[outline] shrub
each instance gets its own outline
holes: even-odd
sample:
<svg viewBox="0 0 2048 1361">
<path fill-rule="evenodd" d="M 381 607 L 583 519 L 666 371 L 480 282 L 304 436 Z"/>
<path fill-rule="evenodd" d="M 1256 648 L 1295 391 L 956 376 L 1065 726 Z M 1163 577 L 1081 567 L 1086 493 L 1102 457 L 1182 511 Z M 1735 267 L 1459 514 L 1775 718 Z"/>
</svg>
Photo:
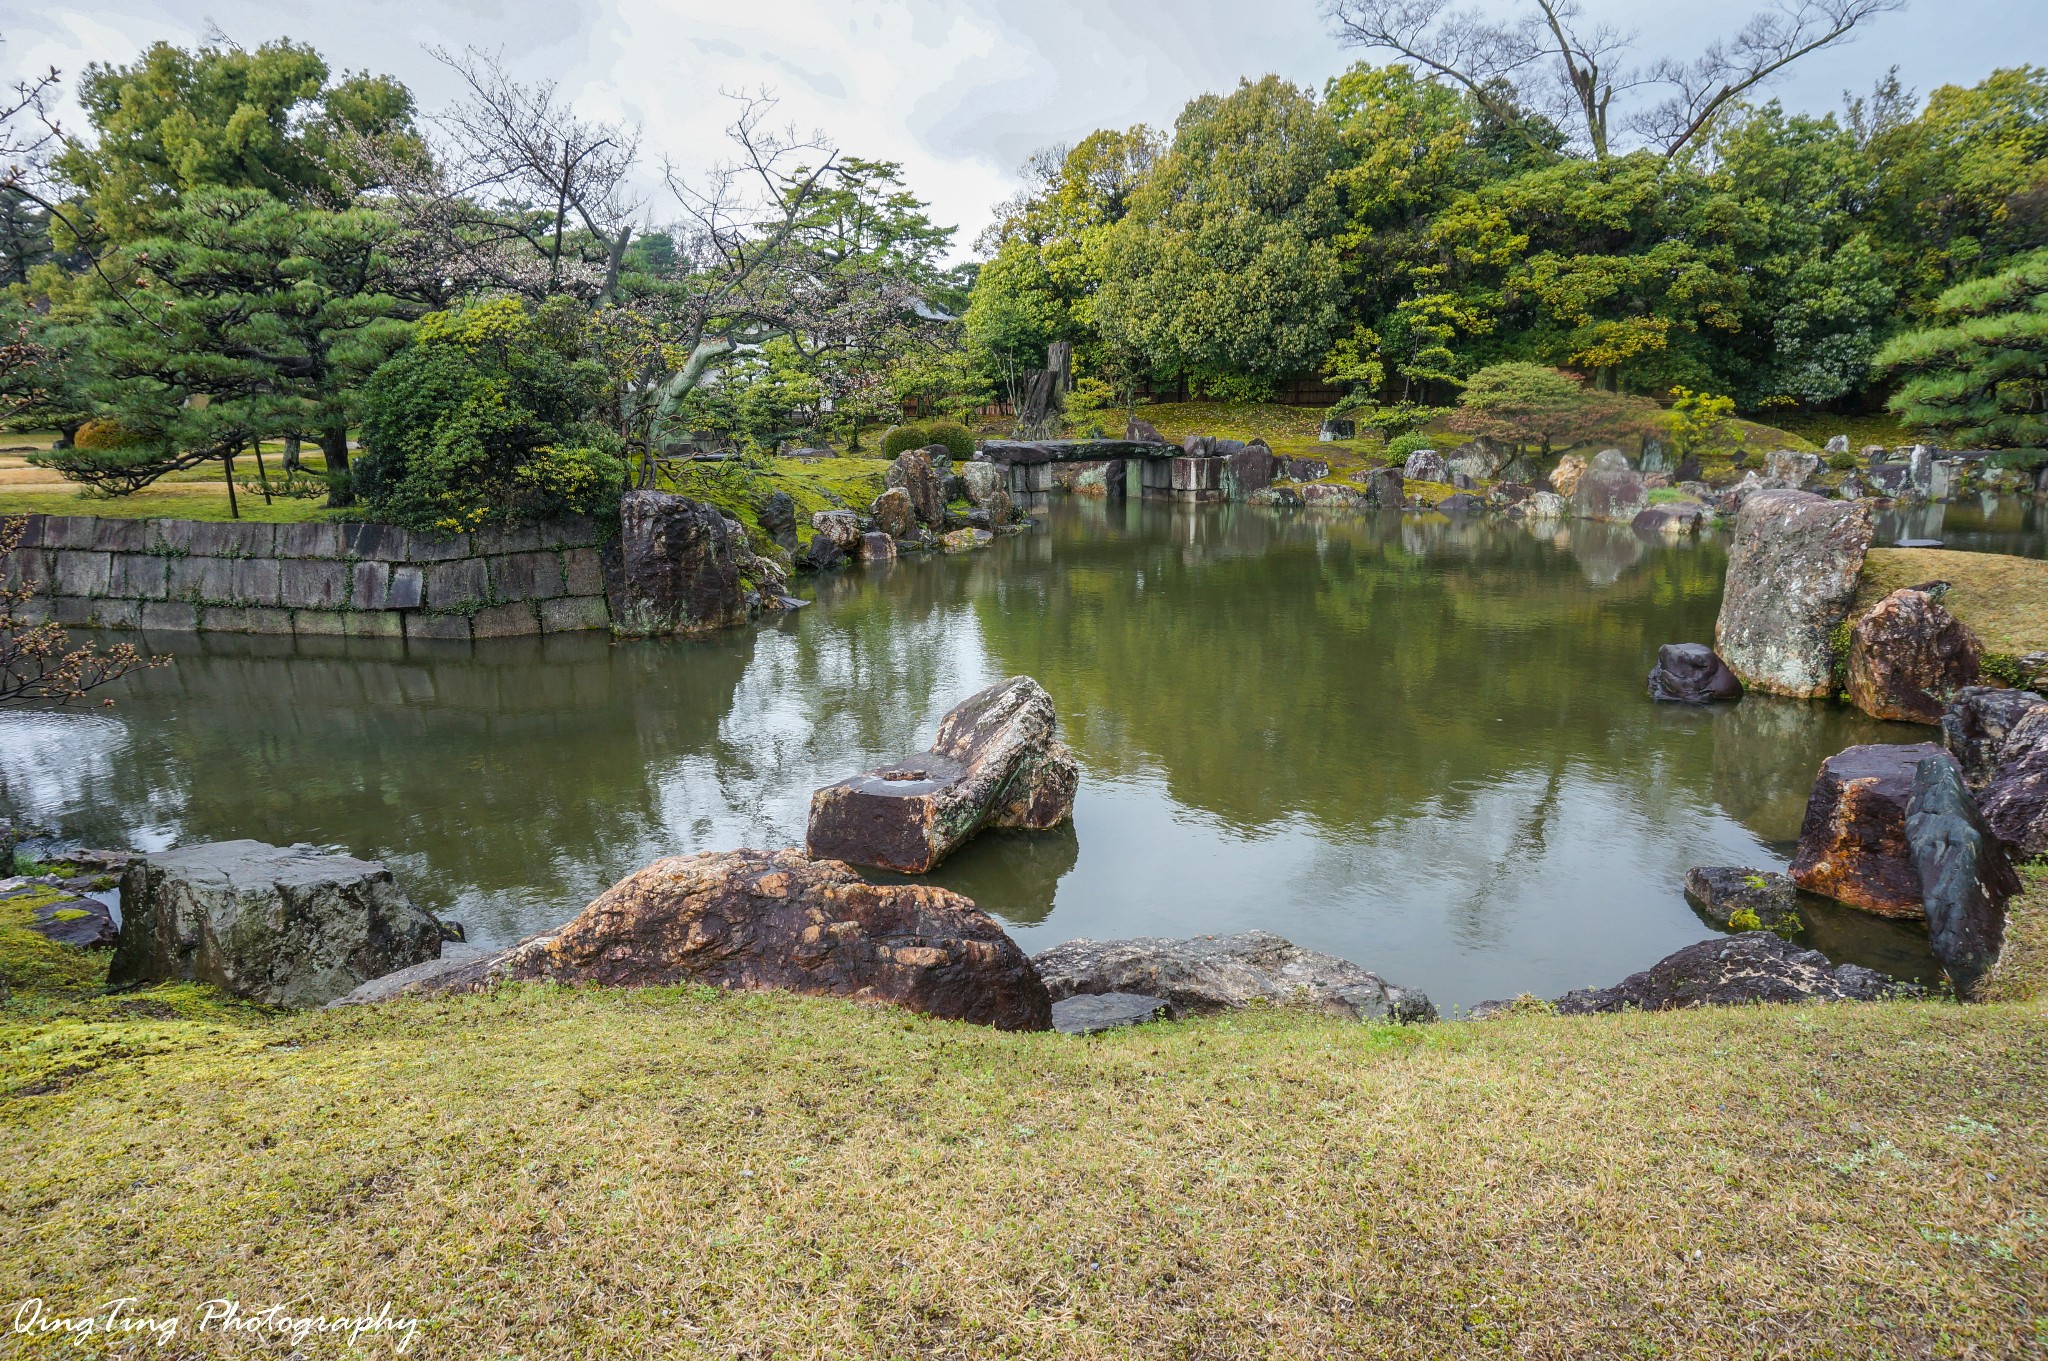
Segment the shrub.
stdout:
<svg viewBox="0 0 2048 1361">
<path fill-rule="evenodd" d="M 1857 455 L 1848 451 L 1840 451 L 1825 455 L 1825 463 L 1830 469 L 1838 471 L 1847 471 L 1857 468 L 1859 461 Z"/>
<path fill-rule="evenodd" d="M 1426 449 L 1434 449 L 1437 442 L 1435 438 L 1417 431 L 1413 431 L 1396 436 L 1386 443 L 1386 455 L 1395 462 L 1404 462 L 1412 453 Z"/>
<path fill-rule="evenodd" d="M 77 430 L 73 437 L 73 445 L 80 450 L 112 450 L 129 448 L 145 442 L 143 436 L 113 420 L 101 418 L 88 421 Z"/>
<path fill-rule="evenodd" d="M 968 460 L 974 452 L 974 436 L 963 424 L 949 420 L 936 420 L 931 422 L 903 424 L 892 428 L 883 436 L 882 456 L 892 459 L 903 452 L 936 444 L 944 445 L 956 460 Z"/>
<path fill-rule="evenodd" d="M 482 526 L 532 523 L 571 513 L 602 514 L 615 509 L 626 471 L 609 432 L 582 419 L 599 395 L 603 375 L 596 364 L 578 361 L 513 298 L 423 317 L 410 346 L 379 367 L 364 386 L 363 454 L 352 466 L 353 487 L 368 517 L 419 529 L 462 531 Z"/>
</svg>

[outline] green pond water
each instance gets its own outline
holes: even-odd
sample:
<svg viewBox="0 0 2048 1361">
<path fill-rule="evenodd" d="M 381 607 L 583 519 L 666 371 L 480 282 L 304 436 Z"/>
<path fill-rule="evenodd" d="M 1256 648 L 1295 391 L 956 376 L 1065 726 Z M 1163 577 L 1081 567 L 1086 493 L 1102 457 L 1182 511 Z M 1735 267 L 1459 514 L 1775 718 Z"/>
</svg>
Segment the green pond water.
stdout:
<svg viewBox="0 0 2048 1361">
<path fill-rule="evenodd" d="M 563 921 L 609 883 L 662 854 L 800 844 L 812 788 L 927 743 L 946 709 L 992 679 L 1028 673 L 1048 687 L 1084 774 L 1070 831 L 982 836 L 932 877 L 975 898 L 1033 951 L 1070 938 L 1267 929 L 1425 989 L 1442 1005 L 1609 983 L 1711 933 L 1682 900 L 1681 877 L 1694 864 L 1784 865 L 1819 762 L 1848 744 L 1925 738 L 1837 706 L 1756 698 L 1706 711 L 1652 704 L 1643 681 L 1659 643 L 1711 639 L 1725 557 L 1720 543 L 1647 544 L 1625 527 L 1292 514 L 1252 508 L 1058 499 L 1042 527 L 975 554 L 838 573 L 806 587 L 817 603 L 776 624 L 710 641 L 621 643 L 576 636 L 452 646 L 207 637 L 153 638 L 176 662 L 126 683 L 116 708 L 0 715 L 0 779 L 17 810 L 76 842 L 143 848 L 234 837 L 330 844 L 388 861 L 415 899 L 493 945 Z M 1931 973 L 1923 932 L 1813 902 L 1808 940 L 1833 955 L 1913 977 Z"/>
</svg>

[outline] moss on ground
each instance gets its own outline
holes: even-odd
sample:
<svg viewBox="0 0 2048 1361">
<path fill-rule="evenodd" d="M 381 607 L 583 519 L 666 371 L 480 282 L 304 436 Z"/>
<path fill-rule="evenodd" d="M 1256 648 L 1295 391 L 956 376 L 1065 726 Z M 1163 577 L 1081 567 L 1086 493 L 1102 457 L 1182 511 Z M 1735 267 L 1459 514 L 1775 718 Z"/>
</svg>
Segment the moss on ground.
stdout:
<svg viewBox="0 0 2048 1361">
<path fill-rule="evenodd" d="M 2048 858 L 2019 867 L 2024 891 L 2008 903 L 2005 942 L 1994 972 L 1979 985 L 1978 999 L 1989 1002 L 2048 998 Z"/>
<path fill-rule="evenodd" d="M 663 480 L 663 488 L 709 503 L 742 523 L 759 546 L 768 540 L 757 519 L 760 506 L 777 491 L 787 492 L 795 502 L 798 540 L 806 544 L 813 535 L 811 516 L 818 511 L 842 508 L 864 510 L 881 491 L 889 460 L 861 458 L 800 459 L 776 457 L 761 465 L 740 462 L 682 464 Z"/>
<path fill-rule="evenodd" d="M 1951 588 L 1943 604 L 1978 634 L 1988 652 L 2021 654 L 2048 649 L 2048 561 L 1999 554 L 1928 549 L 1873 549 L 1868 553 L 1851 616 L 1856 618 L 1893 590 L 1935 580 L 1949 581 Z"/>
<path fill-rule="evenodd" d="M 1233 1355 L 1778 1357 L 2028 1355 L 2044 1342 L 2048 1030 L 2039 1005 L 1890 1004 L 1558 1019 L 1533 1010 L 1492 1022 L 1376 1028 L 1269 1010 L 1078 1040 L 998 1033 L 838 1001 L 689 989 L 565 992 L 530 986 L 481 997 L 283 1016 L 0 1024 L 0 1121 L 25 1157 L 0 1185 L 0 1295 L 80 1312 L 117 1291 L 166 1308 L 214 1297 L 392 1308 L 423 1319 L 413 1357 L 712 1355 L 1183 1357 Z"/>
</svg>

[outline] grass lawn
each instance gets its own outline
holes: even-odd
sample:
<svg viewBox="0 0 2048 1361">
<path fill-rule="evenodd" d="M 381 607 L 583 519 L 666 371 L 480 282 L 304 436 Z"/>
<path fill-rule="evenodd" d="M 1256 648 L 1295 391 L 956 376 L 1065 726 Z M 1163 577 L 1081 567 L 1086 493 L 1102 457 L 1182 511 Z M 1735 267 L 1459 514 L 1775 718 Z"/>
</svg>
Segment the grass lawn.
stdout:
<svg viewBox="0 0 2048 1361">
<path fill-rule="evenodd" d="M 2048 561 L 2006 555 L 1951 550 L 1876 548 L 1869 551 L 1851 618 L 1858 617 L 1891 591 L 1933 580 L 1947 580 L 1952 586 L 1943 604 L 1976 632 L 1989 652 L 2019 655 L 2048 649 Z"/>
<path fill-rule="evenodd" d="M 295 1015 L 196 1006 L 191 987 L 118 997 L 0 1003 L 0 1120 L 19 1156 L 0 1188 L 0 1295 L 72 1314 L 129 1294 L 142 1312 L 194 1308 L 215 1295 L 302 1313 L 376 1310 L 422 1319 L 412 1357 L 1037 1357 L 2022 1357 L 2048 1347 L 2048 1018 L 2035 1000 L 1966 1007 L 1932 1002 L 1376 1027 L 1264 1010 L 1083 1040 L 1001 1033 L 848 1003 L 764 993 L 510 989 L 488 996 Z M 176 1355 L 248 1354 L 246 1342 L 184 1336 Z M 79 1355 L 52 1337 L 21 1354 Z"/>
<path fill-rule="evenodd" d="M 35 432 L 25 435 L 0 435 L 0 516 L 36 513 L 121 518 L 176 518 L 202 520 L 230 519 L 229 492 L 218 464 L 167 475 L 137 493 L 115 497 L 100 497 L 50 471 L 28 464 L 25 451 L 50 448 L 55 432 Z M 254 460 L 238 459 L 236 495 L 240 518 L 253 521 L 294 522 L 328 518 L 324 495 L 310 498 L 276 497 L 267 504 L 260 491 L 247 489 L 257 482 Z M 281 474 L 282 444 L 264 446 L 271 476 L 277 480 Z M 324 457 L 309 447 L 301 461 L 306 470 L 317 475 L 325 473 Z"/>
</svg>

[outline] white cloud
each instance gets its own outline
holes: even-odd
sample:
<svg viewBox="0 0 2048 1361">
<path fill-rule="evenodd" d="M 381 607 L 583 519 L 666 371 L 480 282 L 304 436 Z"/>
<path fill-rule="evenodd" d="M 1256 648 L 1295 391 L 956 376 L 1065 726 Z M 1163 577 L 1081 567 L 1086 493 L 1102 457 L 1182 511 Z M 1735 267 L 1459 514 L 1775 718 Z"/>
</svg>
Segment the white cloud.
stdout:
<svg viewBox="0 0 2048 1361">
<path fill-rule="evenodd" d="M 1356 58 L 1327 36 L 1313 0 L 753 0 L 355 0 L 56 0 L 5 21 L 3 58 L 10 73 L 57 65 L 73 77 L 87 61 L 125 62 L 157 38 L 191 45 L 214 24 L 246 46 L 284 35 L 313 43 L 338 66 L 387 72 L 408 82 L 430 109 L 454 95 L 449 76 L 424 53 L 426 45 L 500 47 L 522 77 L 557 79 L 587 112 L 642 121 L 647 147 L 691 168 L 716 160 L 731 106 L 717 92 L 771 86 L 782 99 L 780 114 L 801 129 L 820 128 L 849 153 L 903 162 L 910 183 L 968 246 L 1032 149 L 1140 121 L 1168 127 L 1186 99 L 1270 71 L 1315 86 Z M 1917 0 L 1911 12 L 1881 18 L 1858 43 L 1808 60 L 1770 91 L 1799 109 L 1835 108 L 1845 87 L 1863 91 L 1890 64 L 1921 93 L 1944 81 L 1966 82 L 2048 50 L 2048 5 L 1997 0 Z M 1589 0 L 1598 17 L 1642 31 L 1644 52 L 1682 54 L 1732 29 L 1757 7 L 1751 0 L 1700 0 L 1689 6 L 1647 5 L 1638 0 Z"/>
</svg>

